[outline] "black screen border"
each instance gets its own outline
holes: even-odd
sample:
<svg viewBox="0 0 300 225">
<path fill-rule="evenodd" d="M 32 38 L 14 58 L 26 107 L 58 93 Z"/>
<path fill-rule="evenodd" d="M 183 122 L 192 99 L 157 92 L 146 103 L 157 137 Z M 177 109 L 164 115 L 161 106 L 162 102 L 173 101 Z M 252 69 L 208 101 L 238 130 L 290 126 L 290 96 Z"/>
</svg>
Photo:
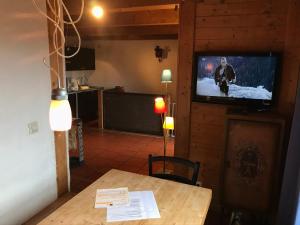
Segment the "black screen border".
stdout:
<svg viewBox="0 0 300 225">
<path fill-rule="evenodd" d="M 232 105 L 245 106 L 253 108 L 269 108 L 273 107 L 276 103 L 278 98 L 279 88 L 278 86 L 281 72 L 282 56 L 282 52 L 228 52 L 224 51 L 214 52 L 204 52 L 198 51 L 200 52 L 194 52 L 193 58 L 192 81 L 192 102 L 198 102 L 219 104 Z M 273 90 L 272 91 L 272 99 L 270 100 L 251 99 L 243 98 L 221 97 L 211 96 L 207 96 L 197 95 L 197 83 L 198 65 L 198 61 L 199 57 L 203 57 L 205 56 L 227 57 L 234 56 L 274 56 L 277 58 L 277 62 L 275 70 Z"/>
</svg>

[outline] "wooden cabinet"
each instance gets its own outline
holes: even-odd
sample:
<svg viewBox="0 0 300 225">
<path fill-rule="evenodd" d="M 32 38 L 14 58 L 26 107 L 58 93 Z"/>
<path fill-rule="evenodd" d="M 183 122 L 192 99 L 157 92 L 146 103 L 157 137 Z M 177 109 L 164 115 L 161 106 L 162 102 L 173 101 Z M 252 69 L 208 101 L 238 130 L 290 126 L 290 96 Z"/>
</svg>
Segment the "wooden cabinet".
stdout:
<svg viewBox="0 0 300 225">
<path fill-rule="evenodd" d="M 78 98 L 78 114 L 79 118 L 81 118 L 83 122 L 93 121 L 98 119 L 98 90 L 94 91 L 82 92 L 77 94 Z"/>
<path fill-rule="evenodd" d="M 124 131 L 157 135 L 162 135 L 162 127 L 160 115 L 154 113 L 154 100 L 157 95 L 136 93 L 123 93 L 104 91 L 103 96 L 103 100 L 104 128 L 108 129 Z"/>
<path fill-rule="evenodd" d="M 256 147 L 259 151 L 258 158 L 261 166 L 259 171 L 260 175 L 252 180 L 246 180 L 243 178 L 244 183 L 239 183 L 239 185 L 245 184 L 245 182 L 257 187 L 259 177 L 261 184 L 259 192 L 269 190 L 267 186 L 262 190 L 263 185 L 267 185 L 266 181 L 271 177 L 267 174 L 272 167 L 275 170 L 281 167 L 274 163 L 279 163 L 283 160 L 279 155 L 285 151 L 280 144 L 277 148 L 273 148 L 284 135 L 284 118 L 277 114 L 269 112 L 253 113 L 237 115 L 228 110 L 228 106 L 224 105 L 201 103 L 192 102 L 191 129 L 189 159 L 195 161 L 200 161 L 201 165 L 201 170 L 199 179 L 204 187 L 213 189 L 213 206 L 216 210 L 221 209 L 225 200 L 228 205 L 237 205 L 236 199 L 229 195 L 225 196 L 227 193 L 239 195 L 232 189 L 239 180 L 232 180 L 233 176 L 238 177 L 238 172 L 243 170 L 236 170 L 237 166 L 240 162 L 244 165 L 248 163 L 239 159 L 245 154 L 239 154 L 237 149 L 242 149 L 241 146 L 248 147 Z M 260 208 L 267 208 L 270 203 L 268 200 L 269 196 L 265 195 L 264 206 Z M 271 182 L 273 189 L 279 188 L 276 180 Z M 273 172 L 275 176 L 280 173 Z M 240 189 L 245 193 L 246 189 Z M 240 124 L 235 121 L 241 120 Z M 260 197 L 251 196 L 255 199 Z M 246 198 L 240 197 L 241 201 Z M 238 204 L 242 205 L 245 201 Z"/>
<path fill-rule="evenodd" d="M 71 107 L 72 115 L 73 118 L 78 118 L 77 115 L 77 94 L 75 93 L 72 93 L 68 94 L 68 99 Z"/>
<path fill-rule="evenodd" d="M 267 113 L 266 115 L 251 115 L 247 116 L 231 115 L 227 115 L 226 142 L 226 148 L 224 157 L 223 184 L 223 196 L 224 204 L 236 208 L 241 208 L 259 212 L 270 212 L 276 203 L 276 198 L 279 194 L 280 165 L 279 160 L 281 157 L 284 126 L 284 120 L 278 116 Z"/>
</svg>

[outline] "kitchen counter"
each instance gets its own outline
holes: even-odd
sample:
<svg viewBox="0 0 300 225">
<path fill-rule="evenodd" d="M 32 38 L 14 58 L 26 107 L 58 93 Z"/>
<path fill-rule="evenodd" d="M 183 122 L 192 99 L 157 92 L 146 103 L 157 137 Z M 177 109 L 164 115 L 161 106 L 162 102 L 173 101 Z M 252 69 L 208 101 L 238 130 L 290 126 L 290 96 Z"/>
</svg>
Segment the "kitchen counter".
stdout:
<svg viewBox="0 0 300 225">
<path fill-rule="evenodd" d="M 70 104 L 72 112 L 72 117 L 75 118 L 79 118 L 85 123 L 96 121 L 98 121 L 98 128 L 101 129 L 103 128 L 103 109 L 102 104 L 103 94 L 104 87 L 93 87 L 93 86 L 87 89 L 75 91 L 68 91 L 68 97 Z"/>
<path fill-rule="evenodd" d="M 94 87 L 90 86 L 90 88 L 81 90 L 80 89 L 76 91 L 72 90 L 68 90 L 68 94 L 77 94 L 78 93 L 92 91 L 97 91 L 95 90 L 99 91 L 104 90 L 104 87 Z"/>
</svg>

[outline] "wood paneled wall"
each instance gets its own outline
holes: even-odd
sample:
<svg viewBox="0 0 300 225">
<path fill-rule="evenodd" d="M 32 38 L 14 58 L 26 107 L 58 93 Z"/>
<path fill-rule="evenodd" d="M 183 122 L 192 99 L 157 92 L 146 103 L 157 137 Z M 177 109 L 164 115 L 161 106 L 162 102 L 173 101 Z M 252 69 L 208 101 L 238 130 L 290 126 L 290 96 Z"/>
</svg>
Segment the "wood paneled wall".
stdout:
<svg viewBox="0 0 300 225">
<path fill-rule="evenodd" d="M 255 50 L 269 51 L 282 50 L 284 45 L 285 35 L 287 10 L 288 6 L 284 0 L 276 0 L 272 1 L 268 0 L 245 0 L 227 1 L 225 0 L 224 3 L 216 3 L 212 4 L 205 1 L 197 4 L 195 42 L 195 51 L 216 50 L 235 50 L 237 51 L 250 50 L 257 51 Z"/>
<path fill-rule="evenodd" d="M 225 120 L 228 106 L 191 102 L 191 95 L 190 91 L 192 74 L 190 61 L 194 58 L 190 50 L 192 48 L 196 51 L 279 51 L 283 53 L 283 69 L 281 77 L 278 103 L 273 112 L 283 114 L 289 122 L 293 113 L 298 76 L 299 62 L 299 55 L 295 57 L 294 45 L 288 43 L 295 42 L 296 31 L 292 29 L 293 17 L 289 13 L 294 0 L 287 1 L 283 0 L 204 0 L 200 1 L 186 0 L 181 5 L 180 26 L 184 23 L 188 23 L 193 26 L 188 33 L 183 28 L 179 33 L 179 56 L 177 117 L 177 134 L 175 144 L 175 155 L 182 156 L 188 155 L 190 159 L 201 161 L 201 171 L 200 180 L 204 187 L 213 188 L 213 202 L 215 206 L 219 205 L 220 181 L 221 171 L 225 142 Z M 186 6 L 194 3 L 197 10 L 195 14 Z M 191 21 L 191 16 L 194 16 L 194 21 Z M 297 41 L 300 42 L 298 33 Z M 194 34 L 193 39 L 190 34 Z"/>
</svg>

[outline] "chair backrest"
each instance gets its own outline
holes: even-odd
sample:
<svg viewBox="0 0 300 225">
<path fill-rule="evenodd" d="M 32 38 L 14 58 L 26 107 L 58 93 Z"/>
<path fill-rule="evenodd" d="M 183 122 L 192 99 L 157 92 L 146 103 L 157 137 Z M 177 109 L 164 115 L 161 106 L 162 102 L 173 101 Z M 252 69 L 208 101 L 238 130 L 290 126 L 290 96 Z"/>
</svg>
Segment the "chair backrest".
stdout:
<svg viewBox="0 0 300 225">
<path fill-rule="evenodd" d="M 198 162 L 193 162 L 189 160 L 177 157 L 163 156 L 155 156 L 149 155 L 148 162 L 149 172 L 149 176 L 157 177 L 159 178 L 171 180 L 187 184 L 196 185 L 200 167 L 200 163 Z M 179 175 L 177 175 L 168 171 L 164 173 L 164 171 L 154 172 L 153 169 L 153 162 L 161 162 L 165 163 L 170 162 L 174 164 L 175 165 L 176 164 L 184 166 L 186 168 L 191 168 L 193 172 L 192 173 L 192 177 L 190 178 Z"/>
</svg>

